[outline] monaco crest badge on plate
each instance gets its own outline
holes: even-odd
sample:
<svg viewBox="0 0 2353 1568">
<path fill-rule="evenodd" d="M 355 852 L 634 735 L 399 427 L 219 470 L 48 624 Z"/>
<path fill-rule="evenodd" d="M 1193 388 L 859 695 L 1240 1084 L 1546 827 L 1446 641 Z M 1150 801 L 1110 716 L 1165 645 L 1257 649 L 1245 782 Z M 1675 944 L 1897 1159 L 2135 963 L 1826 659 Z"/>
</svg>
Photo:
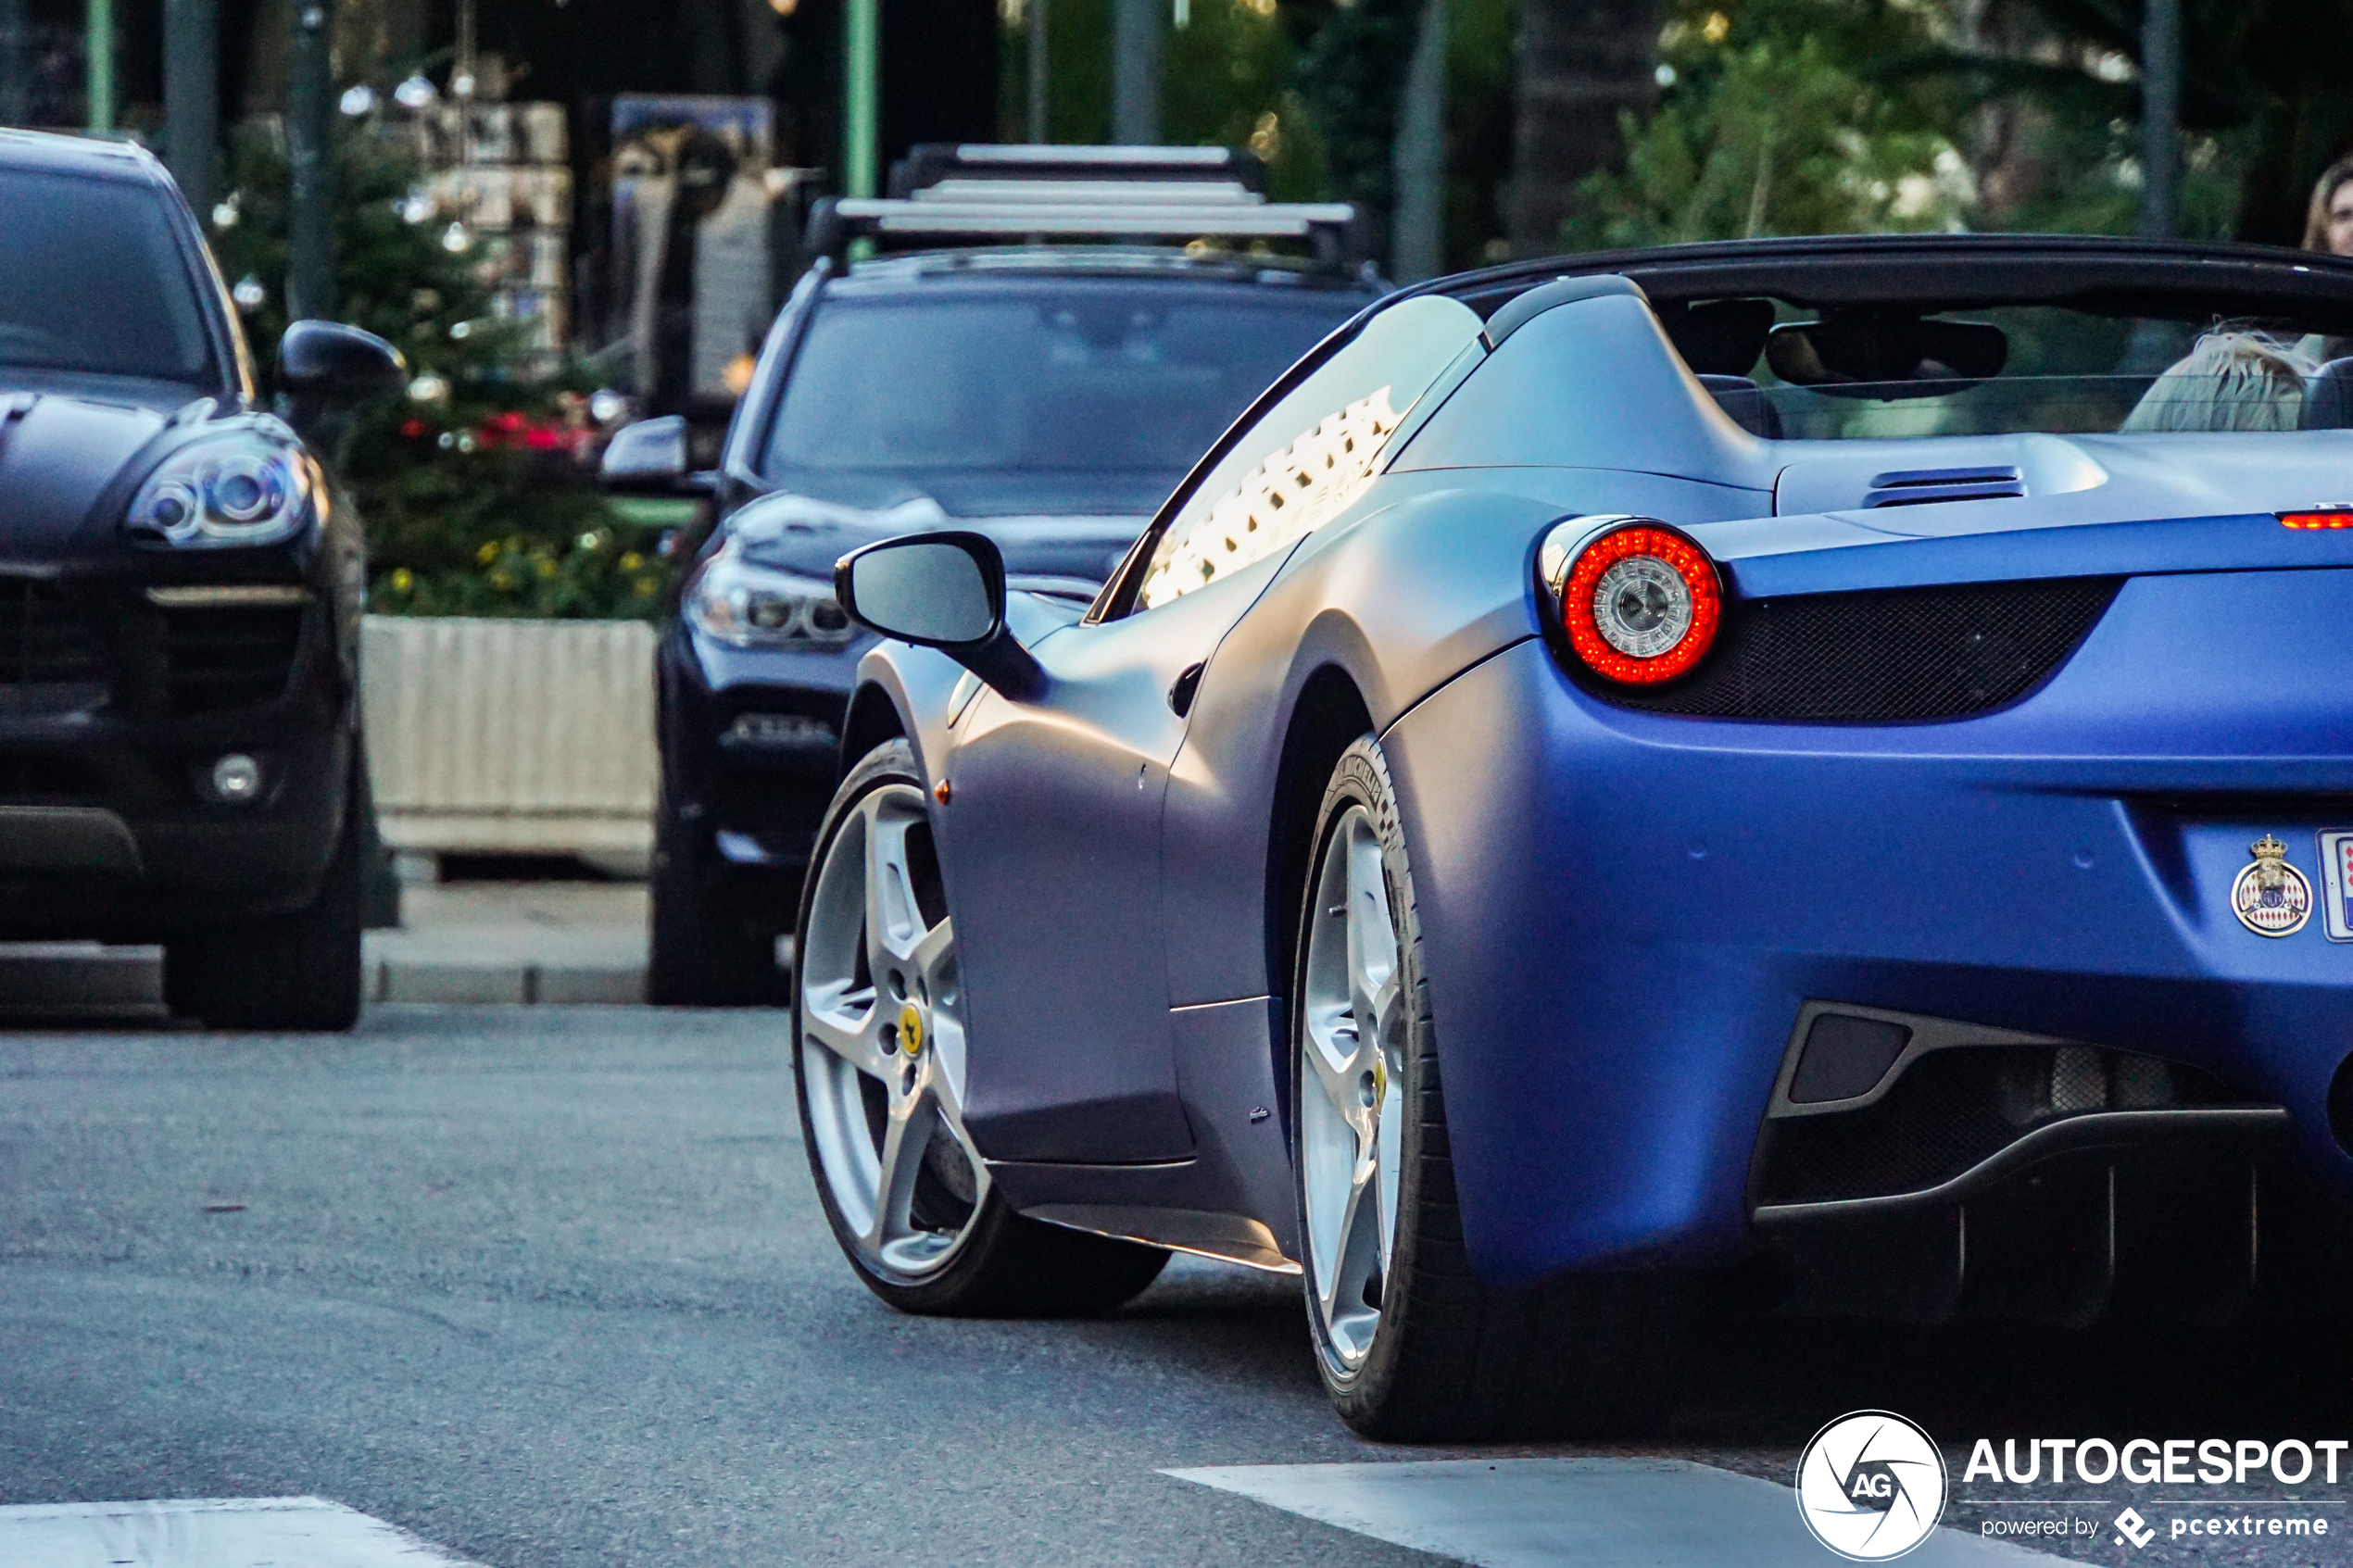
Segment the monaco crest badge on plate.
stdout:
<svg viewBox="0 0 2353 1568">
<path fill-rule="evenodd" d="M 2239 872 L 2232 886 L 2232 906 L 2239 921 L 2251 932 L 2268 937 L 2285 937 L 2301 929 L 2309 918 L 2313 902 L 2310 886 L 2304 875 L 2286 861 L 2286 846 L 2269 833 L 2249 847 L 2254 859 Z"/>
</svg>

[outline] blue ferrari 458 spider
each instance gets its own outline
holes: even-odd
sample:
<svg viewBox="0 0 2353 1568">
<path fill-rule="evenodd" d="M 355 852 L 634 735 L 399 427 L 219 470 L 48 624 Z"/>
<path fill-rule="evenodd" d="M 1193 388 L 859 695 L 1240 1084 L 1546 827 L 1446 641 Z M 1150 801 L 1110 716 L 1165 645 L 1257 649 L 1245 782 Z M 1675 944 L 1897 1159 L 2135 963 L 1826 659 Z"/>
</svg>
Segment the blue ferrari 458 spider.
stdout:
<svg viewBox="0 0 2353 1568">
<path fill-rule="evenodd" d="M 1090 608 L 1011 592 L 988 538 L 947 530 L 871 544 L 837 569 L 842 607 L 889 638 L 864 658 L 800 915 L 793 1036 L 806 1143 L 829 1222 L 862 1279 L 916 1312 L 1082 1311 L 1127 1298 L 1177 1249 L 1301 1274 L 1320 1371 L 1343 1418 L 1378 1436 L 1436 1437 L 1620 1428 L 1665 1410 L 1680 1344 L 1726 1303 L 1918 1322 L 2309 1311 L 2342 1300 L 2353 1125 L 2353 690 L 2334 653 L 2353 611 L 2353 263 L 2286 252 L 2104 240 L 1942 236 L 1759 242 L 1592 256 L 1444 279 L 1371 306 L 1292 369 L 1200 460 Z"/>
</svg>

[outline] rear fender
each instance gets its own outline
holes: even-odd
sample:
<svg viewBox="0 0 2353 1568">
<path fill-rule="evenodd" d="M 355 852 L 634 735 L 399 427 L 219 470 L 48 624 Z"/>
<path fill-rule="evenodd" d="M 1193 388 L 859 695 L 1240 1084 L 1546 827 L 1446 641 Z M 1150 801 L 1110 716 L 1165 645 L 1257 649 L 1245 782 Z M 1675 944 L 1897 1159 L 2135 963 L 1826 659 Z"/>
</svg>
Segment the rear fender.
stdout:
<svg viewBox="0 0 2353 1568">
<path fill-rule="evenodd" d="M 1183 747 L 1173 764 L 1164 816 L 1164 901 L 1172 1004 L 1180 1006 L 1266 994 L 1271 812 L 1285 739 L 1307 684 L 1323 670 L 1339 670 L 1355 685 L 1378 734 L 1446 682 L 1540 631 L 1531 557 L 1541 533 L 1558 518 L 1587 511 L 1640 510 L 1683 522 L 1744 516 L 1757 508 L 1758 492 L 1659 476 L 1566 470 L 1514 470 L 1515 489 L 1463 489 L 1461 474 L 1415 474 L 1383 480 L 1360 510 L 1311 534 L 1213 655 L 1199 684 Z"/>
</svg>

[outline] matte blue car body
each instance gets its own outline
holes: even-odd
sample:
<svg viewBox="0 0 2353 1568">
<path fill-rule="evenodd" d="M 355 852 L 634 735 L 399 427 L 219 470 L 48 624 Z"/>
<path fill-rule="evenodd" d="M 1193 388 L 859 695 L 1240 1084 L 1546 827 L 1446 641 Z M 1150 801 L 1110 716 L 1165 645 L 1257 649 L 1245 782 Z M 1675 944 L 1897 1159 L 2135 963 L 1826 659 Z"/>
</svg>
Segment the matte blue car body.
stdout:
<svg viewBox="0 0 2353 1568">
<path fill-rule="evenodd" d="M 1281 555 L 1146 614 L 1089 623 L 1015 596 L 1013 627 L 1051 678 L 1033 704 L 981 694 L 944 655 L 886 642 L 864 657 L 860 677 L 952 797 L 933 815 L 971 995 L 970 1127 L 1016 1203 L 1114 1203 L 1249 1216 L 1296 1257 L 1292 1197 L 1277 1117 L 1284 1045 L 1269 959 L 1291 935 L 1269 926 L 1277 771 L 1302 692 L 1334 671 L 1352 684 L 1391 759 L 1413 862 L 1466 1237 L 1483 1275 L 1514 1284 L 1579 1267 L 1734 1259 L 1750 1245 L 1745 1197 L 1759 1128 L 1801 1003 L 1824 997 L 2076 1039 L 2183 1060 L 2292 1112 L 2300 1162 L 2342 1186 L 2353 1167 L 2329 1134 L 2323 1100 L 2353 1032 L 2353 947 L 2253 936 L 2230 915 L 2226 892 L 2259 834 L 2277 831 L 2310 869 L 2314 829 L 2352 822 L 2353 731 L 2336 646 L 2353 619 L 2353 534 L 2284 530 L 2273 514 L 2339 492 L 2353 433 L 1768 444 L 1735 427 L 1684 369 L 1638 295 L 1605 291 L 1519 320 L 1409 409 L 1382 476 L 1349 508 Z M 1605 703 L 1570 679 L 1544 637 L 1534 551 L 1560 519 L 1620 511 L 1667 518 L 1715 554 L 1732 596 L 2095 574 L 2130 579 L 2077 651 L 2024 699 L 1972 719 L 1908 724 L 1772 723 L 1663 716 Z M 1873 513 L 1852 510 L 1875 469 L 1932 466 L 1955 455 L 2041 466 L 2056 493 Z M 1184 720 L 1164 700 L 1170 675 L 1206 664 Z M 1091 862 L 1118 897 L 1062 890 Z M 1776 515 L 1776 492 L 1807 496 L 1806 516 Z"/>
</svg>

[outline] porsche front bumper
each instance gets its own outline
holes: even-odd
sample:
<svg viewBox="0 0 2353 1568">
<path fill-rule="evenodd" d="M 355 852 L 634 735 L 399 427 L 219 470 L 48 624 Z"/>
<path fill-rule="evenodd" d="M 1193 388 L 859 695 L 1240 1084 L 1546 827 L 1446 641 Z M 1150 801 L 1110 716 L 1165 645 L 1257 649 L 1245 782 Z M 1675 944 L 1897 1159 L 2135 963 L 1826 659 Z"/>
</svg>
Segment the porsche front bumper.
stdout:
<svg viewBox="0 0 2353 1568">
<path fill-rule="evenodd" d="M 9 578 L 0 582 L 0 649 L 13 664 L 0 673 L 0 937 L 148 941 L 196 923 L 300 907 L 315 896 L 346 810 L 355 722 L 351 686 L 323 599 L 295 588 L 275 603 L 162 607 L 132 583 Z M 219 759 L 237 754 L 258 763 L 261 786 L 252 799 L 224 800 L 209 784 Z"/>
</svg>

